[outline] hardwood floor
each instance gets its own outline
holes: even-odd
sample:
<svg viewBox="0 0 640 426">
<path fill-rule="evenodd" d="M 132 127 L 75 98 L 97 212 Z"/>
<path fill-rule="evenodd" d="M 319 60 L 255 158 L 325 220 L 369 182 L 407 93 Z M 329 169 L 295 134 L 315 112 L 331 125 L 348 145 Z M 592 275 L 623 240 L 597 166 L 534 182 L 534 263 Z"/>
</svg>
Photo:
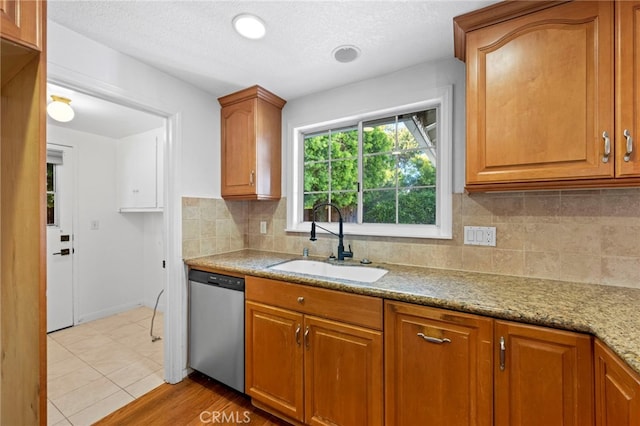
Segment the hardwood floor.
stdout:
<svg viewBox="0 0 640 426">
<path fill-rule="evenodd" d="M 230 425 L 243 424 L 248 424 L 252 426 L 287 426 L 289 424 L 252 406 L 249 398 L 199 373 L 194 373 L 176 385 L 164 384 L 99 421 L 94 425 L 137 425 L 172 426 L 214 424 Z"/>
</svg>

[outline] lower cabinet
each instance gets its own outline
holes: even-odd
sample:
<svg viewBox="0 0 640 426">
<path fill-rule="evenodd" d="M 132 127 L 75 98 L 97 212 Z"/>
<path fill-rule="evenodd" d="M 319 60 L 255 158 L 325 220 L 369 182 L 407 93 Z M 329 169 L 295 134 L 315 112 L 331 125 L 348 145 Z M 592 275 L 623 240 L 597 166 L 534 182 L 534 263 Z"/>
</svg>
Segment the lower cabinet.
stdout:
<svg viewBox="0 0 640 426">
<path fill-rule="evenodd" d="M 245 308 L 246 321 L 245 368 L 246 391 L 253 399 L 285 415 L 290 418 L 302 421 L 304 417 L 303 384 L 303 348 L 301 340 L 301 332 L 303 324 L 303 318 L 302 314 L 247 301 Z"/>
<path fill-rule="evenodd" d="M 493 400 L 492 369 L 493 356 L 492 352 L 493 320 L 478 316 L 398 302 L 385 302 L 385 335 L 386 425 L 441 425 L 456 426 L 491 425 Z"/>
<path fill-rule="evenodd" d="M 633 371 L 600 341 L 596 340 L 595 345 L 595 374 L 596 426 L 640 426 L 640 375 Z"/>
<path fill-rule="evenodd" d="M 310 425 L 383 425 L 383 364 L 382 301 L 378 299 L 252 277 L 247 277 L 246 288 L 246 390 L 255 405 L 284 418 Z M 377 312 L 379 327 L 375 329 L 347 322 L 355 319 L 352 311 L 368 309 Z"/>
<path fill-rule="evenodd" d="M 305 423 L 312 425 L 383 425 L 383 361 L 382 350 L 383 340 L 381 332 L 309 316 L 305 320 L 305 354 L 304 358 L 305 406 Z"/>
<path fill-rule="evenodd" d="M 594 424 L 593 380 L 593 353 L 591 336 L 577 333 L 504 321 L 495 321 L 495 329 L 494 338 L 497 344 L 494 359 L 494 394 L 495 426 L 542 425 L 562 425 L 585 426 Z"/>
<path fill-rule="evenodd" d="M 479 316 L 397 302 L 386 301 L 385 306 L 385 337 L 386 425 L 422 424 L 427 425 L 485 425 L 508 426 L 529 425 L 533 426 L 546 425 L 586 426 L 594 424 L 592 337 L 583 334 L 492 319 Z M 624 426 L 630 423 L 610 423 Z"/>
<path fill-rule="evenodd" d="M 384 325 L 382 299 L 253 277 L 246 277 L 246 390 L 255 405 L 296 424 L 321 425 L 376 425 L 397 426 L 411 425 L 520 426 L 558 425 L 569 426 L 640 426 L 640 376 L 600 341 L 585 334 L 501 320 L 442 309 L 388 300 L 384 302 Z"/>
</svg>

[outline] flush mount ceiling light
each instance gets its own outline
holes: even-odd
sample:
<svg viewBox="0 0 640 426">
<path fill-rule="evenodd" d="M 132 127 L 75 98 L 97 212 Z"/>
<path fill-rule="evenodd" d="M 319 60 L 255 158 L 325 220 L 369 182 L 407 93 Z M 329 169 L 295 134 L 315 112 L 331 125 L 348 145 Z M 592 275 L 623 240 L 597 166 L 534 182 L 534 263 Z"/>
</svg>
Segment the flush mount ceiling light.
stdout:
<svg viewBox="0 0 640 426">
<path fill-rule="evenodd" d="M 54 95 L 51 95 L 52 101 L 48 105 L 46 109 L 49 116 L 53 119 L 60 122 L 69 122 L 74 118 L 75 114 L 73 110 L 70 105 L 71 100 L 67 98 Z"/>
<path fill-rule="evenodd" d="M 264 37 L 266 32 L 266 28 L 264 23 L 261 19 L 254 15 L 248 14 L 241 14 L 234 17 L 232 22 L 235 30 L 244 37 L 251 39 L 260 39 Z"/>
<path fill-rule="evenodd" d="M 353 61 L 360 56 L 360 50 L 358 47 L 351 45 L 342 45 L 333 50 L 332 54 L 336 61 L 343 63 L 348 63 Z"/>
</svg>

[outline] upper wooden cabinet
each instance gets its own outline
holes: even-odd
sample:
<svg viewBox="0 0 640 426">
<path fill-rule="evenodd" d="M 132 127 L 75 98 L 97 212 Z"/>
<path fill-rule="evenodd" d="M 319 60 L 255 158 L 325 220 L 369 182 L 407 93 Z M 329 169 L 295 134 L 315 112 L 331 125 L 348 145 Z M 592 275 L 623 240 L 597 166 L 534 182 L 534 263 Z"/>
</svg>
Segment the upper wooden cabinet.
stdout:
<svg viewBox="0 0 640 426">
<path fill-rule="evenodd" d="M 286 101 L 259 86 L 255 86 L 223 97 L 218 99 L 221 107 L 221 196 L 227 199 L 264 200 L 280 199 L 281 192 L 281 111 Z"/>
<path fill-rule="evenodd" d="M 494 362 L 495 426 L 540 425 L 565 425 L 586 426 L 594 424 L 593 380 L 593 363 L 592 340 L 590 336 L 571 332 L 504 321 L 496 321 L 494 335 L 497 346 Z"/>
<path fill-rule="evenodd" d="M 45 10 L 43 1 L 27 0 L 0 0 L 0 35 L 6 39 L 38 50 L 42 50 L 43 33 L 43 29 L 41 25 L 42 18 Z"/>
<path fill-rule="evenodd" d="M 596 426 L 640 426 L 640 375 L 630 369 L 625 363 L 600 341 L 596 339 L 595 346 L 595 389 L 596 411 Z"/>
<path fill-rule="evenodd" d="M 640 158 L 635 151 L 627 155 L 627 136 L 634 139 L 638 130 L 639 34 L 637 14 L 638 2 L 507 2 L 455 18 L 456 55 L 467 62 L 467 123 L 466 182 L 468 191 L 509 190 L 548 188 L 627 186 L 640 185 Z"/>
<path fill-rule="evenodd" d="M 615 3 L 616 27 L 616 85 L 616 104 L 615 108 L 616 120 L 616 152 L 616 175 L 622 177 L 640 177 L 640 156 L 638 143 L 640 138 L 640 1 L 619 1 Z"/>
</svg>

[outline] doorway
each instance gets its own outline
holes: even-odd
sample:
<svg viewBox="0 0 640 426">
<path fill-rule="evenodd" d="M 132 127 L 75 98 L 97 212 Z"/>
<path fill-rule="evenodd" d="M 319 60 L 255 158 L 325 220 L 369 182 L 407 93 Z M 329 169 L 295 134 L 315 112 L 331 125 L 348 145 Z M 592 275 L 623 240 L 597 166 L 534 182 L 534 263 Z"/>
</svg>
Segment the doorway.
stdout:
<svg viewBox="0 0 640 426">
<path fill-rule="evenodd" d="M 61 85 L 48 84 L 48 92 L 70 99 L 75 112 L 75 118 L 67 123 L 54 122 L 48 117 L 47 135 L 52 148 L 65 145 L 71 151 L 74 163 L 70 187 L 73 194 L 71 247 L 65 258 L 71 259 L 71 323 L 72 327 L 49 334 L 49 412 L 81 423 L 94 421 L 123 405 L 163 382 L 164 372 L 164 345 L 163 314 L 166 299 L 160 295 L 166 284 L 163 262 L 166 257 L 164 214 L 164 153 L 167 131 L 166 118 L 105 100 Z M 50 167 L 60 174 L 68 164 L 63 151 L 63 164 Z M 60 238 L 58 229 L 50 238 L 52 245 Z M 63 195 L 64 187 L 59 183 L 56 189 Z M 53 293 L 54 278 L 47 290 Z M 48 332 L 59 328 L 47 325 Z M 57 312 L 48 312 L 53 318 Z M 55 309 L 48 303 L 49 310 Z"/>
</svg>

